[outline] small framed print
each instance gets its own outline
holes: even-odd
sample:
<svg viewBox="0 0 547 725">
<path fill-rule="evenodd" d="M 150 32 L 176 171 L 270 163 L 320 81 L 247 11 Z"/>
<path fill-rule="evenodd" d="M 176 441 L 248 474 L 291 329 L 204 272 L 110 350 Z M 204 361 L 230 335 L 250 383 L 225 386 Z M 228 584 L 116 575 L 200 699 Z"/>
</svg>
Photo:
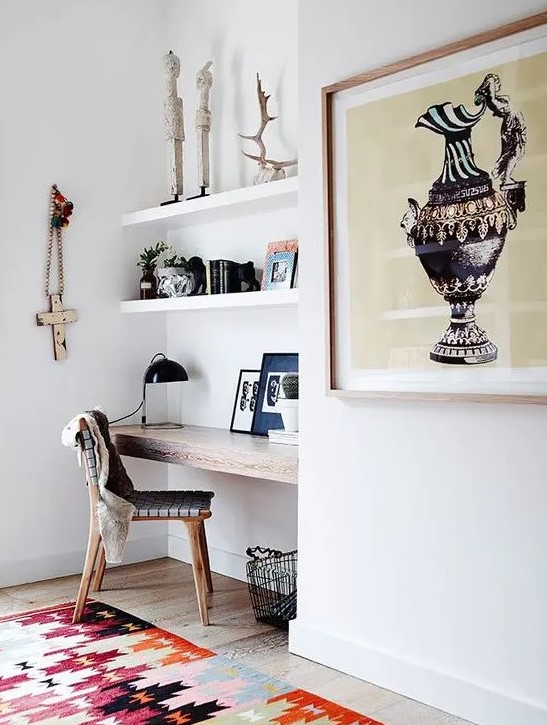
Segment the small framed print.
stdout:
<svg viewBox="0 0 547 725">
<path fill-rule="evenodd" d="M 268 244 L 263 276 L 261 288 L 264 290 L 287 289 L 295 286 L 298 254 L 298 240 L 287 240 L 285 241 L 272 242 Z"/>
<path fill-rule="evenodd" d="M 259 386 L 260 370 L 249 370 L 244 369 L 240 370 L 236 394 L 230 427 L 230 431 L 242 433 L 250 433 L 252 427 L 253 417 L 255 409 Z"/>
<path fill-rule="evenodd" d="M 258 391 L 251 432 L 256 435 L 267 436 L 268 430 L 283 429 L 282 417 L 276 405 L 280 393 L 281 381 L 286 372 L 298 372 L 298 353 L 264 353 L 259 382 Z"/>
<path fill-rule="evenodd" d="M 265 290 L 288 289 L 292 287 L 296 265 L 296 252 L 276 252 L 268 258 L 266 268 L 264 273 L 265 279 Z"/>
</svg>

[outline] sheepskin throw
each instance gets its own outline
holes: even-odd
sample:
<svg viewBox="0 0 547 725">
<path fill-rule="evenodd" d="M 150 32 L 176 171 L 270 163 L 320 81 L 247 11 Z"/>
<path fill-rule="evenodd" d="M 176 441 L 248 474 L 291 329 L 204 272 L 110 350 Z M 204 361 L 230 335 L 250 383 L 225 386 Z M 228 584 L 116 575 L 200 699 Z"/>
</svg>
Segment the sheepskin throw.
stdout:
<svg viewBox="0 0 547 725">
<path fill-rule="evenodd" d="M 80 454 L 79 433 L 79 422 L 81 418 L 85 419 L 92 437 L 97 465 L 99 496 L 97 511 L 99 527 L 105 550 L 106 562 L 111 563 L 121 563 L 130 525 L 135 508 L 126 498 L 130 496 L 134 488 L 117 451 L 110 437 L 108 419 L 102 409 L 97 408 L 75 416 L 63 429 L 61 438 L 63 445 L 76 449 Z"/>
</svg>

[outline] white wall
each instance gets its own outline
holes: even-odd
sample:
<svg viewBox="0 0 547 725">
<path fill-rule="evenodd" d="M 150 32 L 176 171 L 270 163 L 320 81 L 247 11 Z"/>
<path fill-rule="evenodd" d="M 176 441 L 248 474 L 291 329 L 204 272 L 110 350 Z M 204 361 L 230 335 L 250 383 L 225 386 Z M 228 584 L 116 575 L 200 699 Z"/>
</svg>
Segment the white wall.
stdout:
<svg viewBox="0 0 547 725">
<path fill-rule="evenodd" d="M 181 388 L 179 401 L 175 395 L 170 399 L 180 420 L 193 424 L 229 429 L 240 368 L 260 369 L 263 352 L 297 352 L 299 348 L 296 309 L 291 307 L 271 309 L 206 310 L 183 314 L 169 313 L 167 331 L 169 356 L 183 362 L 191 378 Z M 294 485 L 229 475 L 205 473 L 179 466 L 170 466 L 169 484 L 171 488 L 197 487 L 215 491 L 213 517 L 207 526 L 212 569 L 217 572 L 245 580 L 246 547 L 257 545 L 268 546 L 286 551 L 296 548 L 296 523 L 297 489 Z M 196 250 L 206 258 L 228 257 L 237 260 L 258 259 L 262 261 L 267 242 L 272 238 L 294 237 L 297 220 L 297 209 L 188 229 L 171 243 L 184 251 Z M 170 523 L 170 556 L 189 561 L 184 528 Z"/>
<path fill-rule="evenodd" d="M 432 0 L 370 2 L 299 0 L 299 145 L 301 192 L 301 450 L 299 496 L 299 616 L 291 631 L 292 651 L 487 725 L 547 724 L 547 564 L 546 411 L 540 407 L 345 401 L 325 396 L 325 321 L 320 102 L 320 86 L 546 8 L 542 0 L 459 2 Z"/>
<path fill-rule="evenodd" d="M 74 454 L 60 445 L 60 430 L 73 415 L 98 403 L 103 405 L 112 418 L 134 409 L 139 399 L 142 372 L 153 353 L 165 346 L 165 328 L 154 319 L 119 315 L 119 300 L 137 294 L 139 273 L 134 264 L 141 240 L 121 239 L 120 212 L 154 204 L 164 193 L 165 170 L 162 121 L 163 3 L 152 0 L 70 0 L 19 0 L 15 3 L 2 3 L 0 21 L 0 84 L 3 100 L 0 116 L 0 199 L 2 275 L 0 285 L 1 350 L 0 363 L 0 586 L 81 571 L 87 538 L 87 491 Z M 75 204 L 74 217 L 65 235 L 66 306 L 77 309 L 81 320 L 67 329 L 68 361 L 53 361 L 51 331 L 35 326 L 35 313 L 46 309 L 43 284 L 49 186 L 55 181 Z M 167 551 L 165 528 L 160 524 L 137 527 L 126 560 L 164 555 Z M 166 469 L 141 463 L 130 467 L 137 483 L 148 477 L 151 487 L 166 483 Z"/>
<path fill-rule="evenodd" d="M 197 190 L 197 169 L 194 121 L 197 102 L 196 73 L 207 60 L 213 60 L 212 70 L 214 81 L 211 96 L 212 127 L 211 134 L 211 186 L 214 192 L 250 185 L 256 164 L 242 156 L 241 148 L 253 154 L 257 152 L 256 144 L 238 138 L 237 133 L 254 134 L 258 129 L 260 118 L 256 89 L 256 72 L 260 74 L 265 92 L 271 95 L 269 106 L 271 116 L 279 114 L 279 118 L 268 125 L 263 137 L 270 158 L 289 159 L 296 157 L 297 125 L 297 3 L 292 0 L 277 0 L 273 3 L 262 0 L 229 0 L 170 0 L 167 18 L 167 46 L 180 56 L 181 62 L 179 92 L 184 101 L 186 140 L 184 149 L 186 185 L 188 193 Z M 294 174 L 297 170 L 290 168 L 289 173 Z"/>
<path fill-rule="evenodd" d="M 255 164 L 242 158 L 237 131 L 254 132 L 259 125 L 254 72 L 260 71 L 274 111 L 281 115 L 266 133 L 268 152 L 282 159 L 296 155 L 296 7 L 288 0 L 271 9 L 266 2 L 256 3 L 250 16 L 248 3 L 135 0 L 50 2 L 23 0 L 2 7 L 0 22 L 0 84 L 7 99 L 0 116 L 0 215 L 7 221 L 1 243 L 6 267 L 0 287 L 3 351 L 1 362 L 2 404 L 0 408 L 2 504 L 0 515 L 0 586 L 76 572 L 81 568 L 87 533 L 86 493 L 73 456 L 58 445 L 61 427 L 75 414 L 100 402 L 113 419 L 137 406 L 142 372 L 154 352 L 165 349 L 190 367 L 192 378 L 184 394 L 185 420 L 228 427 L 238 367 L 259 367 L 263 350 L 296 350 L 296 317 L 288 311 L 244 312 L 197 318 L 203 334 L 196 342 L 196 318 L 119 315 L 118 300 L 136 297 L 139 274 L 134 264 L 140 247 L 159 240 L 144 233 L 120 230 L 120 213 L 156 204 L 167 196 L 162 110 L 164 86 L 161 56 L 170 47 L 181 56 L 183 71 L 178 91 L 185 97 L 186 143 L 186 194 L 196 185 L 194 118 L 196 104 L 195 73 L 209 57 L 214 60 L 212 159 L 212 190 L 219 191 L 251 184 Z M 215 475 L 205 480 L 217 493 L 210 538 L 213 568 L 243 577 L 246 545 L 258 542 L 286 548 L 296 545 L 296 489 L 287 485 Z M 80 322 L 68 329 L 68 361 L 53 362 L 51 333 L 35 326 L 34 314 L 46 308 L 42 285 L 49 185 L 54 181 L 75 203 L 75 214 L 66 235 L 66 304 L 79 310 Z M 296 235 L 296 211 L 204 233 L 190 231 L 179 245 L 187 252 L 254 260 L 261 268 L 267 240 Z M 168 550 L 165 525 L 136 526 L 125 561 L 165 554 Z M 129 460 L 127 464 L 137 485 L 160 486 L 167 482 L 167 466 Z M 184 469 L 171 471 L 172 486 L 190 476 Z M 185 544 L 174 531 L 172 550 L 184 552 Z M 241 497 L 246 497 L 247 513 L 241 513 Z M 256 32 L 265 23 L 267 38 Z"/>
<path fill-rule="evenodd" d="M 183 96 L 186 122 L 185 169 L 187 192 L 195 192 L 197 182 L 194 120 L 196 105 L 195 73 L 211 58 L 214 81 L 211 97 L 212 124 L 211 145 L 212 189 L 217 192 L 251 184 L 256 165 L 241 155 L 242 147 L 255 154 L 256 147 L 237 138 L 237 132 L 256 133 L 259 121 L 255 74 L 260 71 L 266 93 L 271 93 L 270 112 L 281 116 L 264 133 L 269 155 L 282 159 L 296 156 L 297 110 L 296 4 L 287 0 L 272 5 L 264 0 L 250 4 L 244 0 L 196 2 L 192 0 L 171 0 L 168 18 L 168 46 L 181 56 L 182 73 L 179 88 Z M 229 428 L 239 368 L 260 368 L 263 352 L 298 352 L 298 333 L 295 309 L 283 309 L 202 311 L 183 315 L 169 314 L 167 330 L 169 355 L 181 361 L 188 369 L 190 381 L 181 388 L 180 419 L 189 423 Z M 289 550 L 296 547 L 296 487 L 288 484 L 197 471 L 178 466 L 170 466 L 169 487 L 192 486 L 215 490 L 214 514 L 207 526 L 212 569 L 244 580 L 247 546 L 259 544 Z M 260 270 L 263 266 L 267 241 L 297 237 L 297 211 L 291 210 L 191 228 L 171 233 L 168 241 L 187 256 L 197 254 L 205 258 L 227 258 L 242 261 L 252 260 Z M 189 553 L 184 528 L 170 523 L 169 555 L 189 561 Z"/>
</svg>

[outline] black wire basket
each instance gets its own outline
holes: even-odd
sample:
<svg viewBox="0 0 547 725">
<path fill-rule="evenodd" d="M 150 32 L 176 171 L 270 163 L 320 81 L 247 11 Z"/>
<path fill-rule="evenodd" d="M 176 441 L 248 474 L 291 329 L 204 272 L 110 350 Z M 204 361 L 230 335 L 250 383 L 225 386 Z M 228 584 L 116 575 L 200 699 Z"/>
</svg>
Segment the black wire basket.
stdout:
<svg viewBox="0 0 547 725">
<path fill-rule="evenodd" d="M 297 605 L 297 550 L 285 553 L 267 548 L 255 547 L 247 549 L 247 554 L 251 559 L 246 566 L 247 579 L 251 601 L 255 617 L 258 621 L 270 624 L 283 629 L 288 629 L 288 622 L 296 617 Z"/>
</svg>

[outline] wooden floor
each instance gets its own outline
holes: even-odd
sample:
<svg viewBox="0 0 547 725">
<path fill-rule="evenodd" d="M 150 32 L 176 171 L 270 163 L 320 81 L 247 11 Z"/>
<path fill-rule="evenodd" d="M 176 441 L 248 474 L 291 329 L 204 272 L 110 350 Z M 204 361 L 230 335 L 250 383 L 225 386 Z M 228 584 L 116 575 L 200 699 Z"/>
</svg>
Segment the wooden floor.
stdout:
<svg viewBox="0 0 547 725">
<path fill-rule="evenodd" d="M 386 725 L 468 725 L 465 721 L 388 691 L 288 653 L 286 633 L 255 622 L 245 583 L 213 574 L 214 589 L 213 607 L 210 611 L 212 625 L 206 628 L 200 625 L 191 569 L 188 565 L 167 558 L 158 560 L 108 569 L 105 576 L 104 591 L 94 597 L 124 610 L 227 657 L 241 660 L 275 678 L 286 680 L 296 687 L 308 690 L 380 721 Z M 75 600 L 79 577 L 66 577 L 0 590 L 0 616 L 25 610 Z"/>
</svg>

